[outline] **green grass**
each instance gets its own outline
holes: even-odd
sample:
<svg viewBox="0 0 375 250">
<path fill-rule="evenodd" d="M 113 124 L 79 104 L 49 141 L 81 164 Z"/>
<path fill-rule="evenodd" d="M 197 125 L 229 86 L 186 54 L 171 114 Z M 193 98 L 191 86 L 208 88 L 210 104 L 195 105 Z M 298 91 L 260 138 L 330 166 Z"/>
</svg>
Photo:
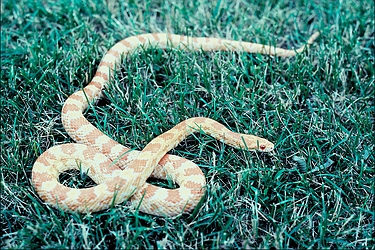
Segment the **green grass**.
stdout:
<svg viewBox="0 0 375 250">
<path fill-rule="evenodd" d="M 374 163 L 374 94 L 374 1 L 259 1 L 250 4 L 245 1 L 186 1 L 185 5 L 177 1 L 59 1 L 5 1 L 1 5 L 1 221 L 1 248 L 8 248 L 184 248 L 346 248 L 353 249 L 374 247 Z M 256 134 L 275 142 L 277 148 L 271 155 L 236 150 L 202 134 L 190 137 L 171 152 L 192 160 L 202 168 L 208 183 L 206 195 L 196 213 L 170 218 L 161 218 L 131 211 L 123 204 L 108 210 L 88 215 L 64 213 L 44 205 L 30 183 L 32 165 L 40 154 L 54 145 L 72 141 L 61 125 L 60 110 L 65 99 L 90 81 L 105 51 L 120 39 L 136 34 L 161 31 L 187 35 L 220 37 L 276 45 L 286 48 L 294 48 L 304 43 L 315 29 L 321 31 L 321 36 L 307 52 L 290 59 L 270 58 L 266 56 L 230 53 L 205 53 L 150 49 L 128 57 L 112 86 L 106 90 L 104 99 L 85 113 L 90 121 L 112 138 L 134 149 L 141 149 L 151 140 L 188 117 L 206 116 L 221 122 L 237 132 Z M 304 158 L 305 162 L 294 162 L 293 155 Z"/>
</svg>

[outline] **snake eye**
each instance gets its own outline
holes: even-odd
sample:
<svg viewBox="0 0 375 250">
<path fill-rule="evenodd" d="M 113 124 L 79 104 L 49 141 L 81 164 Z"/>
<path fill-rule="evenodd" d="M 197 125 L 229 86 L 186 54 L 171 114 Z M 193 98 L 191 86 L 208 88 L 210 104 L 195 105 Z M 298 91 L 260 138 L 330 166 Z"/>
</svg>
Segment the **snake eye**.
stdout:
<svg viewBox="0 0 375 250">
<path fill-rule="evenodd" d="M 260 147 L 258 147 L 262 150 L 265 150 L 266 148 L 266 146 L 264 145 L 260 145 Z"/>
</svg>

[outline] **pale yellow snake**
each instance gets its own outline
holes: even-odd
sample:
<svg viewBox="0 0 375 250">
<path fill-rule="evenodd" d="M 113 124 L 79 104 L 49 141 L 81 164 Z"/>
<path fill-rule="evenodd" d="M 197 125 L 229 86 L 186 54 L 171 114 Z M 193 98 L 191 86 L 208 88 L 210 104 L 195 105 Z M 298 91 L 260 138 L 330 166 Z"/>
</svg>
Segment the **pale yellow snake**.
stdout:
<svg viewBox="0 0 375 250">
<path fill-rule="evenodd" d="M 104 134 L 87 121 L 83 113 L 90 103 L 98 99 L 121 62 L 121 58 L 125 55 L 133 52 L 140 46 L 146 47 L 150 46 L 164 48 L 171 47 L 190 50 L 202 51 L 229 51 L 257 53 L 287 57 L 293 56 L 303 51 L 306 45 L 296 50 L 288 50 L 257 44 L 213 38 L 200 38 L 166 34 L 143 34 L 124 39 L 113 46 L 102 59 L 95 75 L 91 82 L 82 90 L 76 92 L 67 99 L 62 109 L 62 120 L 64 127 L 68 133 L 76 142 L 52 147 L 39 156 L 33 167 L 32 174 L 32 182 L 39 196 L 49 205 L 65 210 L 85 213 L 99 211 L 130 199 L 134 207 L 139 207 L 140 211 L 151 214 L 163 216 L 172 216 L 185 212 L 191 211 L 201 199 L 204 193 L 206 184 L 205 178 L 200 168 L 190 161 L 176 156 L 165 154 L 192 133 L 202 131 L 235 148 L 268 152 L 273 150 L 274 145 L 267 140 L 256 136 L 236 133 L 232 132 L 216 121 L 203 117 L 190 118 L 180 123 L 168 131 L 154 139 L 140 151 L 131 150 L 119 144 Z M 87 174 L 98 185 L 90 188 L 78 189 L 67 187 L 59 183 L 58 178 L 61 173 L 71 169 L 78 169 Z M 179 184 L 178 189 L 166 189 L 145 183 L 150 176 L 157 178 L 165 179 L 167 175 Z M 318 37 L 319 33 L 314 33 L 308 41 L 307 45 L 311 44 Z"/>
</svg>

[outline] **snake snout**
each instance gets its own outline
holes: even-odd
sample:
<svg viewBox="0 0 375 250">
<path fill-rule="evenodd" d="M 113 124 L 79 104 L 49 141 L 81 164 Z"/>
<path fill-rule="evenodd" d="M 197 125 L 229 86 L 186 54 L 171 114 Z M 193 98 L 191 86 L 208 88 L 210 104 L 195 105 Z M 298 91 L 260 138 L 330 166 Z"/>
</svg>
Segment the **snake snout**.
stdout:
<svg viewBox="0 0 375 250">
<path fill-rule="evenodd" d="M 260 146 L 259 144 L 259 151 L 264 152 L 269 152 L 274 150 L 274 146 L 272 145 L 261 144 Z"/>
</svg>

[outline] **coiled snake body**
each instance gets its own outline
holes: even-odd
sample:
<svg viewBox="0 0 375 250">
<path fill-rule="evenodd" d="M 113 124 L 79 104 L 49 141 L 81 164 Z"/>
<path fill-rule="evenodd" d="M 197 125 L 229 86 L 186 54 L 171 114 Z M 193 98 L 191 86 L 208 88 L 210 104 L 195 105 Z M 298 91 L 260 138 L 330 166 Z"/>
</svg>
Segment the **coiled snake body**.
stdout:
<svg viewBox="0 0 375 250">
<path fill-rule="evenodd" d="M 146 47 L 150 46 L 163 48 L 172 47 L 181 49 L 211 51 L 229 51 L 257 53 L 287 57 L 293 56 L 303 51 L 306 45 L 296 50 L 287 50 L 258 44 L 213 38 L 201 38 L 167 34 L 145 34 L 127 38 L 114 45 L 103 58 L 92 81 L 82 90 L 77 91 L 66 100 L 62 109 L 62 120 L 63 126 L 76 143 L 65 144 L 52 147 L 39 156 L 33 167 L 32 174 L 32 182 L 38 194 L 45 203 L 64 210 L 85 213 L 99 211 L 131 199 L 133 206 L 146 213 L 162 216 L 171 216 L 190 211 L 198 204 L 204 194 L 206 182 L 203 173 L 197 165 L 183 158 L 166 154 L 191 133 L 202 131 L 229 145 L 238 148 L 268 152 L 273 150 L 274 145 L 267 140 L 256 136 L 236 133 L 232 132 L 216 121 L 203 117 L 191 118 L 181 122 L 171 129 L 155 138 L 141 151 L 131 150 L 121 145 L 107 136 L 88 122 L 83 113 L 90 103 L 98 99 L 121 62 L 121 57 L 134 51 L 140 46 Z M 98 185 L 93 187 L 81 189 L 69 188 L 58 182 L 59 174 L 71 169 L 78 169 L 87 174 Z M 150 177 L 165 179 L 168 175 L 179 185 L 178 189 L 166 189 L 149 184 L 145 181 Z M 320 33 L 314 33 L 308 41 L 307 45 L 311 44 Z"/>
</svg>

